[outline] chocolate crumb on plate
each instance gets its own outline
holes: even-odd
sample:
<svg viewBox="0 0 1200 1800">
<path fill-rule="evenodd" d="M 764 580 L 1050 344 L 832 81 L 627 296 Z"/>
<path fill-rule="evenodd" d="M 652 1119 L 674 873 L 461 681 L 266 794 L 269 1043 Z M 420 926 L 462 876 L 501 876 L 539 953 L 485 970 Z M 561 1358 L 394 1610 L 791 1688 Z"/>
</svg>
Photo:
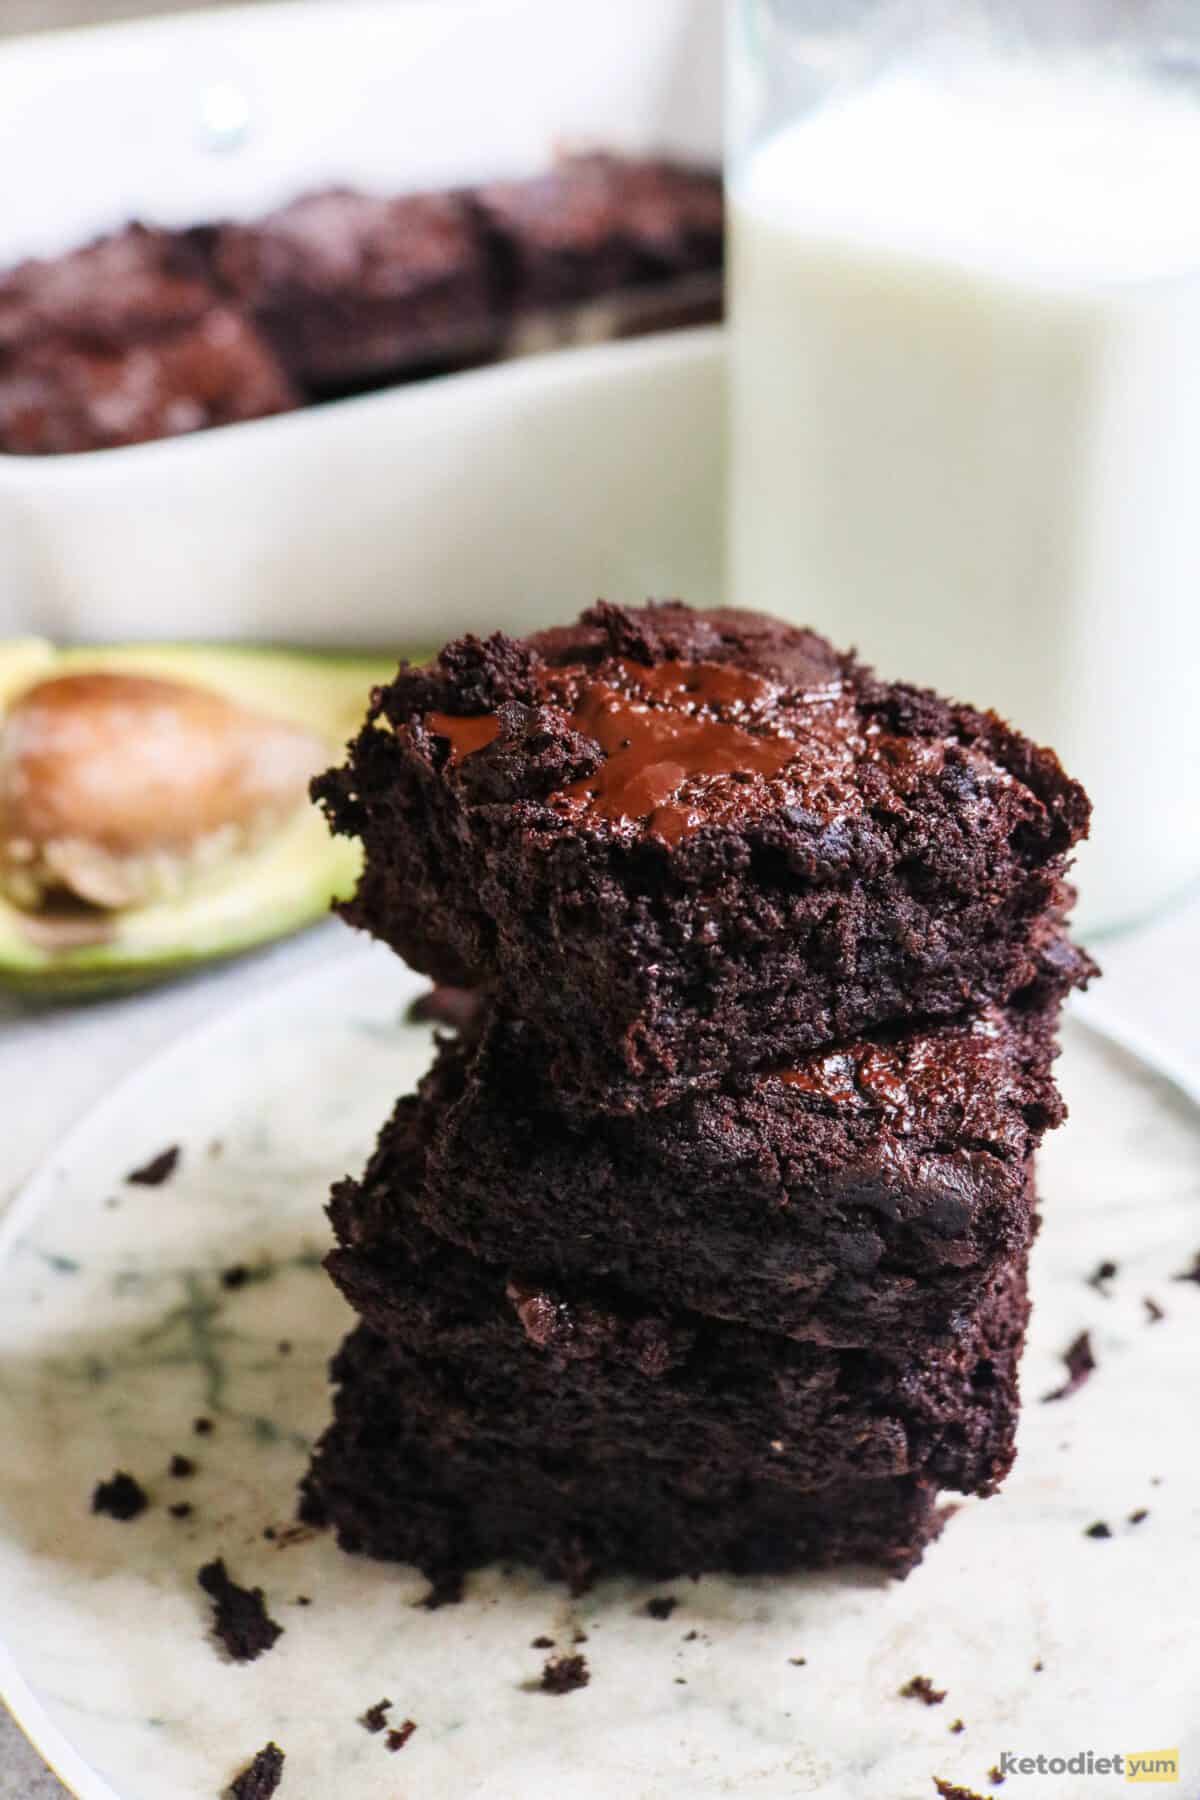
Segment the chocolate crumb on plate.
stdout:
<svg viewBox="0 0 1200 1800">
<path fill-rule="evenodd" d="M 1067 1380 L 1060 1386 L 1042 1396 L 1044 1402 L 1058 1401 L 1067 1398 L 1081 1388 L 1098 1366 L 1091 1347 L 1090 1334 L 1084 1330 L 1071 1343 L 1062 1358 L 1067 1370 Z"/>
<path fill-rule="evenodd" d="M 245 1264 L 235 1264 L 223 1270 L 220 1275 L 221 1285 L 229 1290 L 234 1291 L 246 1285 L 251 1280 L 251 1271 Z"/>
<path fill-rule="evenodd" d="M 184 1501 L 172 1504 L 168 1508 L 168 1512 L 171 1517 L 178 1519 L 190 1517 L 194 1509 L 191 1502 Z"/>
<path fill-rule="evenodd" d="M 933 1777 L 934 1786 L 941 1800 L 983 1800 L 983 1797 L 972 1790 L 939 1777 Z"/>
<path fill-rule="evenodd" d="M 1200 1250 L 1195 1255 L 1191 1267 L 1175 1276 L 1174 1280 L 1182 1282 L 1190 1282 L 1200 1285 Z"/>
<path fill-rule="evenodd" d="M 403 1749 L 417 1728 L 416 1724 L 412 1719 L 407 1719 L 397 1728 L 388 1729 L 386 1740 L 386 1746 L 389 1752 L 396 1752 Z"/>
<path fill-rule="evenodd" d="M 1141 1524 L 1149 1515 L 1149 1508 L 1141 1507 L 1130 1513 L 1128 1517 L 1128 1522 L 1133 1525 Z"/>
<path fill-rule="evenodd" d="M 1148 1322 L 1152 1324 L 1160 1322 L 1166 1318 L 1166 1312 L 1152 1296 L 1145 1296 L 1143 1302 L 1148 1318 Z"/>
<path fill-rule="evenodd" d="M 196 1465 L 193 1460 L 183 1455 L 176 1453 L 171 1458 L 168 1469 L 169 1476 L 176 1478 L 188 1478 L 196 1473 Z"/>
<path fill-rule="evenodd" d="M 105 1515 L 121 1522 L 128 1522 L 142 1513 L 150 1503 L 147 1493 L 133 1476 L 124 1471 L 116 1471 L 110 1480 L 97 1483 L 91 1498 L 92 1513 Z"/>
<path fill-rule="evenodd" d="M 1045 1666 L 1043 1660 L 1039 1658 L 1033 1665 L 1033 1672 L 1039 1673 L 1043 1672 Z"/>
<path fill-rule="evenodd" d="M 679 1605 L 677 1597 L 669 1595 L 653 1596 L 646 1603 L 644 1609 L 645 1614 L 654 1620 L 661 1621 L 668 1620 Z"/>
<path fill-rule="evenodd" d="M 125 1178 L 128 1184 L 153 1187 L 160 1186 L 170 1179 L 180 1160 L 181 1150 L 179 1145 L 172 1145 L 129 1173 Z"/>
<path fill-rule="evenodd" d="M 285 1757 L 281 1749 L 272 1741 L 256 1753 L 251 1763 L 233 1780 L 228 1791 L 233 1800 L 271 1800 L 281 1782 Z"/>
<path fill-rule="evenodd" d="M 555 1639 L 547 1635 L 543 1634 L 534 1638 L 531 1642 L 531 1647 L 537 1649 L 550 1649 L 555 1647 Z"/>
<path fill-rule="evenodd" d="M 1115 1278 L 1118 1272 L 1118 1264 L 1114 1261 L 1107 1259 L 1099 1264 L 1093 1273 L 1088 1279 L 1088 1285 L 1106 1295 L 1108 1291 L 1107 1284 Z"/>
<path fill-rule="evenodd" d="M 994 1785 L 998 1786 L 1004 1783 L 1006 1778 L 1003 1772 L 998 1765 L 994 1765 L 988 1772 L 990 1782 Z"/>
<path fill-rule="evenodd" d="M 590 1673 L 585 1657 L 580 1654 L 548 1658 L 543 1668 L 540 1684 L 541 1690 L 554 1695 L 566 1695 L 589 1684 Z"/>
<path fill-rule="evenodd" d="M 1113 1535 L 1111 1529 L 1105 1521 L 1097 1521 L 1085 1529 L 1084 1535 L 1089 1538 L 1098 1540 L 1109 1539 Z"/>
<path fill-rule="evenodd" d="M 358 1721 L 363 1728 L 373 1734 L 378 1734 L 387 1727 L 387 1714 L 393 1704 L 390 1699 L 385 1697 L 367 1708 Z"/>
<path fill-rule="evenodd" d="M 946 1690 L 937 1689 L 928 1676 L 919 1674 L 909 1680 L 899 1691 L 900 1697 L 918 1699 L 928 1706 L 940 1705 L 946 1697 Z"/>
<path fill-rule="evenodd" d="M 948 1728 L 951 1734 L 958 1735 L 965 1731 L 965 1723 L 960 1717 L 952 1722 Z"/>
<path fill-rule="evenodd" d="M 231 1579 L 222 1558 L 217 1558 L 201 1567 L 197 1573 L 197 1582 L 214 1602 L 214 1633 L 234 1660 L 241 1662 L 253 1660 L 273 1646 L 284 1629 L 268 1615 L 262 1588 L 244 1588 Z"/>
<path fill-rule="evenodd" d="M 414 1603 L 420 1609 L 431 1611 L 439 1610 L 442 1606 L 459 1604 L 462 1600 L 464 1587 L 463 1574 L 457 1571 L 452 1571 L 433 1578 L 429 1590 L 421 1599 Z"/>
<path fill-rule="evenodd" d="M 196 1435 L 205 1436 L 210 1435 L 214 1428 L 212 1420 L 202 1416 L 196 1418 L 193 1422 L 193 1430 Z"/>
<path fill-rule="evenodd" d="M 788 1658 L 790 1665 L 798 1667 L 803 1667 L 807 1665 L 807 1658 L 800 1656 Z"/>
</svg>

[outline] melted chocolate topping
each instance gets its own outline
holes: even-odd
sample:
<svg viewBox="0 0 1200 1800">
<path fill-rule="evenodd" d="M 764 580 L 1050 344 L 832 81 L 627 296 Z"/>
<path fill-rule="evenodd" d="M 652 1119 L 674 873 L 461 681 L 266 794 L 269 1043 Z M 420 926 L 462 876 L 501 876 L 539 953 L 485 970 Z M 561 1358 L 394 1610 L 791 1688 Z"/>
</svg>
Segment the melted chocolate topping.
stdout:
<svg viewBox="0 0 1200 1800">
<path fill-rule="evenodd" d="M 908 1131 L 944 1113 L 948 1105 L 960 1109 L 963 1131 L 968 1131 L 972 1113 L 984 1114 L 989 1106 L 995 1109 L 995 1094 L 1009 1083 L 1003 1056 L 997 1057 L 995 1045 L 1001 1030 L 992 1009 L 988 1009 L 967 1027 L 941 1027 L 912 1037 L 905 1043 L 860 1042 L 808 1058 L 798 1067 L 774 1071 L 763 1079 L 779 1082 L 830 1106 L 877 1110 L 886 1115 L 890 1129 Z"/>
<path fill-rule="evenodd" d="M 448 740 L 451 746 L 450 763 L 455 764 L 491 744 L 500 735 L 501 723 L 496 714 L 454 715 L 431 711 L 426 717 L 425 723 L 429 731 Z"/>
<path fill-rule="evenodd" d="M 726 825 L 762 807 L 799 807 L 824 824 L 861 809 L 862 797 L 854 778 L 856 765 L 866 760 L 887 765 L 892 783 L 904 787 L 907 768 L 941 758 L 943 746 L 883 733 L 875 723 L 864 726 L 854 697 L 836 676 L 810 689 L 726 663 L 668 661 L 651 667 L 616 657 L 599 669 L 580 665 L 544 666 L 537 677 L 541 703 L 561 717 L 563 727 L 599 745 L 604 758 L 593 772 L 553 792 L 548 804 L 573 823 L 604 822 L 622 831 L 645 830 L 672 846 L 703 825 Z M 425 721 L 429 730 L 450 741 L 452 766 L 490 746 L 504 729 L 496 713 L 458 716 L 431 711 Z"/>
</svg>

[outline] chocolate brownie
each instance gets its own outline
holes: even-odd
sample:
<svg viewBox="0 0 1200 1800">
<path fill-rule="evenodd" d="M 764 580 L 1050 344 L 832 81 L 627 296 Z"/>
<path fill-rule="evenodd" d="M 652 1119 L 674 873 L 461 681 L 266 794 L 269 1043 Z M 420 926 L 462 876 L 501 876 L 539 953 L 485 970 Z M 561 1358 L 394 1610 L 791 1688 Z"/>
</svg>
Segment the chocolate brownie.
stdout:
<svg viewBox="0 0 1200 1800">
<path fill-rule="evenodd" d="M 506 1266 L 486 1265 L 414 1224 L 388 1260 L 339 1249 L 327 1261 L 332 1276 L 370 1330 L 381 1379 L 401 1395 L 408 1429 L 444 1449 L 465 1440 L 570 1457 L 637 1446 L 646 1464 L 698 1462 L 806 1492 L 839 1480 L 920 1473 L 960 1492 L 993 1492 L 1011 1463 L 1016 1411 L 1016 1369 L 1027 1317 L 1024 1254 L 1015 1256 L 970 1314 L 943 1340 L 917 1349 L 882 1343 L 859 1349 L 830 1349 L 664 1307 L 652 1310 L 603 1285 L 546 1287 Z M 333 1372 L 355 1365 L 345 1352 Z"/>
<path fill-rule="evenodd" d="M 306 194 L 257 223 L 224 225 L 197 233 L 195 241 L 208 249 L 217 282 L 253 319 L 274 346 L 291 377 L 310 392 L 337 389 L 429 364 L 464 359 L 495 347 L 500 329 L 492 298 L 490 265 L 475 214 L 467 200 L 454 193 L 381 197 L 343 188 Z"/>
<path fill-rule="evenodd" d="M 917 1346 L 954 1328 L 1005 1265 L 1029 1245 L 1034 1221 L 1031 1156 L 1044 1131 L 1060 1123 L 1064 1111 L 1051 1076 L 1060 995 L 1038 989 L 1007 1009 L 990 1007 L 964 1020 L 866 1039 L 810 1055 L 791 1069 L 731 1081 L 715 1093 L 696 1092 L 659 1111 L 578 1122 L 560 1115 L 520 1023 L 492 1018 L 478 1050 L 469 1039 L 445 1042 L 419 1094 L 400 1101 L 361 1180 L 339 1183 L 329 1209 L 340 1245 L 368 1263 L 403 1249 L 411 1215 L 481 1258 L 514 1264 L 546 1281 L 612 1281 L 631 1295 L 825 1344 Z"/>
<path fill-rule="evenodd" d="M 488 233 L 505 303 L 514 312 L 581 302 L 643 282 L 667 280 L 703 271 L 718 272 L 722 266 L 724 234 L 722 183 L 718 174 L 662 159 L 626 159 L 603 153 L 564 158 L 545 174 L 522 180 L 491 184 L 476 190 L 475 198 Z"/>
<path fill-rule="evenodd" d="M 193 254 L 174 235 L 135 226 L 69 256 L 24 264 L 0 282 L 0 451 L 37 456 L 116 447 L 282 412 L 297 404 L 297 396 L 267 343 L 246 320 L 220 302 Z"/>
<path fill-rule="evenodd" d="M 406 1391 L 396 1388 L 382 1341 L 362 1329 L 348 1340 L 334 1367 L 339 1384 L 333 1423 L 321 1441 L 303 1487 L 302 1510 L 311 1521 L 332 1524 L 343 1549 L 416 1564 L 435 1581 L 499 1559 L 522 1562 L 577 1588 L 606 1573 L 638 1573 L 658 1580 L 710 1570 L 761 1573 L 850 1562 L 876 1563 L 899 1575 L 911 1568 L 938 1527 L 935 1486 L 921 1476 L 854 1477 L 807 1492 L 694 1456 L 674 1464 L 644 1457 L 642 1439 L 626 1444 L 609 1435 L 568 1455 L 535 1445 L 518 1450 L 493 1436 L 449 1435 L 409 1416 Z"/>
<path fill-rule="evenodd" d="M 1087 829 L 1090 804 L 1050 751 L 1037 748 L 995 717 L 877 676 L 812 633 L 736 609 L 699 612 L 671 603 L 631 611 L 600 604 L 574 625 L 519 640 L 463 638 L 378 691 L 346 765 L 313 784 L 335 830 L 362 839 L 367 863 L 355 898 L 343 911 L 442 984 L 495 987 L 502 1004 L 554 1048 L 548 1071 L 561 1105 L 595 1113 L 662 1103 L 692 1086 L 750 1068 L 791 1067 L 809 1051 L 909 1017 L 942 1018 L 1010 996 L 1039 974 L 1068 895 L 1062 880 L 1071 849 Z M 1067 980 L 1080 978 L 1079 961 L 1064 947 Z"/>
</svg>

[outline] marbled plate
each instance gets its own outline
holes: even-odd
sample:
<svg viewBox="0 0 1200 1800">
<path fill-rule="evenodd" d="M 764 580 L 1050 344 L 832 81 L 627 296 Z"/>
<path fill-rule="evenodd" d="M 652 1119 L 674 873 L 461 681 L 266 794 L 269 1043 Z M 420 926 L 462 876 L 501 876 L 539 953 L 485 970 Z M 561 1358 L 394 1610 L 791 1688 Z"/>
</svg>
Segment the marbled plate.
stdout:
<svg viewBox="0 0 1200 1800">
<path fill-rule="evenodd" d="M 0 1600 L 8 1700 L 64 1778 L 87 1800 L 181 1800 L 214 1795 L 269 1737 L 288 1753 L 281 1800 L 539 1800 L 823 1795 L 832 1800 L 930 1800 L 935 1774 L 990 1795 L 988 1771 L 1004 1751 L 1047 1756 L 1181 1747 L 1184 1794 L 1200 1792 L 1200 1430 L 1200 1285 L 1174 1280 L 1200 1250 L 1200 1111 L 1165 1076 L 1074 1022 L 1061 1069 L 1074 1118 L 1047 1150 L 1021 1458 L 1001 1498 L 963 1506 L 907 1584 L 858 1575 L 777 1581 L 672 1583 L 679 1607 L 662 1622 L 645 1615 L 646 1587 L 611 1582 L 576 1602 L 541 1581 L 491 1570 L 471 1580 L 463 1605 L 427 1612 L 416 1573 L 342 1556 L 327 1535 L 288 1531 L 296 1482 L 327 1409 L 324 1366 L 349 1317 L 318 1266 L 327 1236 L 321 1206 L 330 1178 L 360 1166 L 384 1113 L 427 1061 L 430 1033 L 401 1021 L 418 983 L 385 953 L 358 949 L 174 1047 L 79 1126 L 17 1204 L 5 1228 L 0 1276 Z M 285 1633 L 274 1650 L 249 1667 L 221 1660 L 194 1571 L 216 1553 L 242 1582 L 262 1586 Z M 563 1645 L 584 1629 L 591 1685 L 561 1698 L 537 1692 L 543 1633 Z M 1011 1800 L 1099 1800 L 1126 1787 L 1118 1777 L 1012 1775 L 1002 1792 Z M 89 1512 L 93 1484 L 119 1467 L 139 1476 L 153 1506 L 127 1525 Z M 1100 1366 L 1078 1393 L 1050 1405 L 1039 1398 L 1062 1381 L 1061 1351 L 1086 1327 Z M 355 1721 L 383 1695 L 419 1728 L 396 1755 Z M 182 1159 L 165 1186 L 130 1186 L 127 1173 L 176 1142 Z M 949 1692 L 932 1708 L 897 1693 L 918 1672 Z M 1105 1293 L 1086 1280 L 1103 1259 L 1120 1265 Z M 167 1474 L 175 1452 L 199 1464 L 190 1480 Z M 221 1281 L 233 1264 L 251 1271 L 239 1287 Z"/>
</svg>

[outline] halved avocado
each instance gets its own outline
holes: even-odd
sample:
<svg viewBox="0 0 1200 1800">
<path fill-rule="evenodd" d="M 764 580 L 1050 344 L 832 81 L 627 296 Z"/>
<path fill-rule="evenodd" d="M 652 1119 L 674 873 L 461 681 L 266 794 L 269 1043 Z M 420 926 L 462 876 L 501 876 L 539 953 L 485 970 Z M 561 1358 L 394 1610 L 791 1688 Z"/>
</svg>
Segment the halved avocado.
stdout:
<svg viewBox="0 0 1200 1800">
<path fill-rule="evenodd" d="M 334 837 L 304 791 L 307 759 L 318 768 L 337 758 L 363 719 L 372 686 L 392 678 L 396 658 L 329 655 L 242 647 L 168 644 L 60 649 L 41 639 L 0 642 L 0 734 L 7 750 L 23 726 L 27 761 L 7 788 L 7 818 L 0 816 L 5 863 L 0 888 L 0 986 L 40 997 L 79 996 L 149 984 L 295 931 L 324 915 L 333 900 L 351 893 L 360 867 L 357 845 Z M 68 873 L 66 892 L 42 892 L 37 883 L 51 882 L 40 848 L 30 853 L 26 815 L 11 825 L 29 785 L 26 769 L 45 736 L 38 708 L 86 692 L 108 703 L 124 694 L 147 706 L 164 696 L 202 719 L 210 741 L 229 729 L 249 735 L 247 766 L 287 764 L 285 800 L 252 831 L 210 830 L 206 855 L 182 859 L 180 876 L 163 892 L 135 883 L 126 894 L 96 896 Z M 8 857 L 16 838 L 38 868 L 26 893 Z M 111 787 L 97 787 L 94 756 L 90 772 L 97 813 L 110 813 Z M 79 791 L 72 794 L 77 822 L 88 817 L 87 763 Z M 123 766 L 139 768 L 136 729 Z M 154 858 L 142 856 L 139 871 L 152 866 Z M 209 810 L 222 804 L 214 787 Z M 74 741 L 60 735 L 57 749 Z"/>
</svg>

